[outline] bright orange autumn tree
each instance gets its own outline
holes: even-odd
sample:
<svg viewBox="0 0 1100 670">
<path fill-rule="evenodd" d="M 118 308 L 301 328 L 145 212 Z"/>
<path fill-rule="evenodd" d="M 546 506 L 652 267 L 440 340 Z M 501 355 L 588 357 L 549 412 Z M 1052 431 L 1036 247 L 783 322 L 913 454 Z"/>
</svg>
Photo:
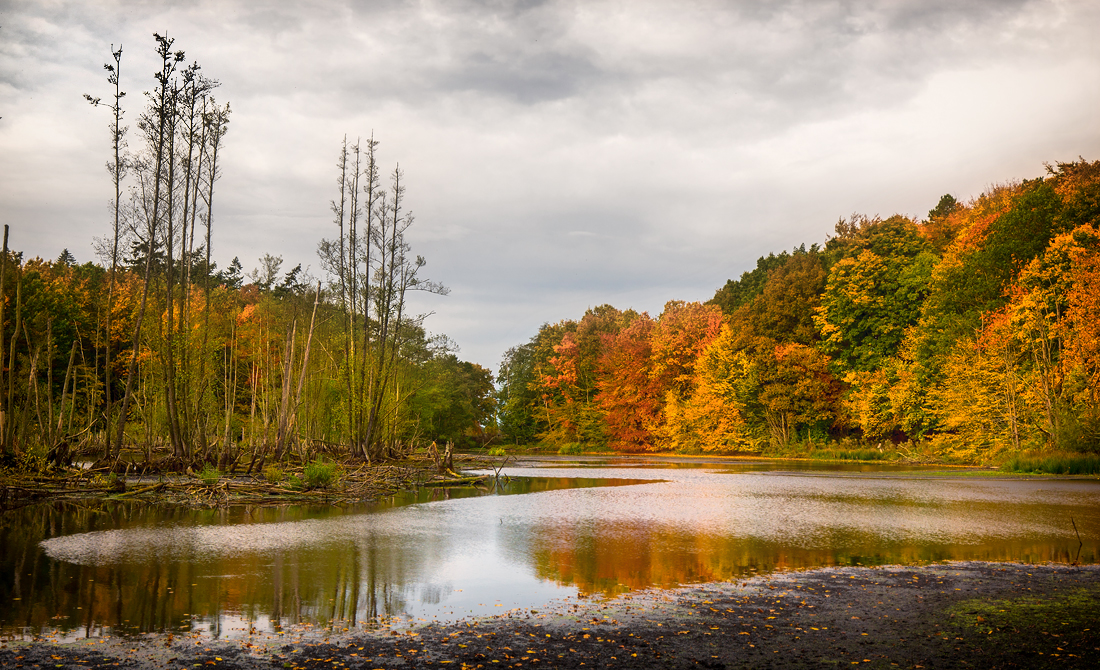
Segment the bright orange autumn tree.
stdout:
<svg viewBox="0 0 1100 670">
<path fill-rule="evenodd" d="M 650 364 L 652 353 L 650 338 L 656 324 L 647 314 L 642 313 L 618 333 L 603 336 L 604 349 L 599 361 L 598 404 L 604 416 L 604 428 L 610 448 L 623 451 L 641 451 L 654 448 L 650 431 L 659 423 L 663 397 L 659 382 L 650 375 Z"/>
<path fill-rule="evenodd" d="M 1052 170 L 1057 176 L 1055 190 L 1063 199 L 1062 218 L 1072 218 L 1078 225 L 1073 234 L 1082 248 L 1072 253 L 1070 267 L 1070 288 L 1066 297 L 1066 308 L 1063 321 L 1065 347 L 1063 353 L 1071 375 L 1076 376 L 1078 389 L 1074 399 L 1085 440 L 1093 445 L 1100 445 L 1100 340 L 1100 251 L 1087 239 L 1100 230 L 1100 161 L 1088 162 L 1081 161 L 1074 163 L 1060 163 Z"/>
<path fill-rule="evenodd" d="M 597 399 L 599 391 L 600 361 L 605 345 L 605 338 L 612 337 L 638 316 L 633 310 L 621 311 L 609 305 L 603 305 L 587 311 L 579 322 L 570 321 L 561 323 L 561 340 L 549 346 L 553 353 L 549 356 L 538 381 L 546 399 L 548 429 L 543 435 L 544 440 L 558 445 L 577 442 L 602 444 L 607 441 L 603 413 Z"/>
<path fill-rule="evenodd" d="M 599 404 L 604 414 L 604 428 L 611 448 L 634 451 L 670 448 L 677 440 L 680 411 L 679 406 L 691 394 L 696 363 L 704 350 L 718 335 L 723 322 L 721 311 L 717 306 L 671 300 L 656 321 L 643 314 L 638 316 L 619 332 L 604 338 L 604 353 L 600 360 Z M 676 423 L 671 427 L 667 426 L 670 415 Z"/>
<path fill-rule="evenodd" d="M 1036 418 L 1032 425 L 1052 448 L 1076 447 L 1082 438 L 1079 416 L 1089 413 L 1087 408 L 1076 407 L 1078 400 L 1088 398 L 1087 356 L 1082 371 L 1073 369 L 1074 357 L 1065 355 L 1066 344 L 1077 337 L 1074 326 L 1081 322 L 1081 309 L 1087 305 L 1082 299 L 1080 279 L 1088 283 L 1088 274 L 1081 278 L 1073 268 L 1079 264 L 1089 267 L 1100 249 L 1100 233 L 1090 225 L 1083 225 L 1071 232 L 1055 237 L 1042 255 L 1031 262 L 1021 274 L 1006 308 L 1015 341 L 1022 355 L 1020 366 L 1025 375 L 1024 397 Z M 1071 294 L 1077 298 L 1074 323 L 1067 322 L 1066 314 Z"/>
<path fill-rule="evenodd" d="M 927 396 L 943 440 L 965 459 L 990 459 L 1002 451 L 1030 447 L 1073 448 L 1089 442 L 1090 388 L 1088 377 L 1088 343 L 1088 273 L 1100 222 L 1100 163 L 1079 162 L 1048 168 L 1049 177 L 994 189 L 953 215 L 965 224 L 932 275 L 932 290 L 914 339 L 917 364 L 930 388 Z"/>
</svg>

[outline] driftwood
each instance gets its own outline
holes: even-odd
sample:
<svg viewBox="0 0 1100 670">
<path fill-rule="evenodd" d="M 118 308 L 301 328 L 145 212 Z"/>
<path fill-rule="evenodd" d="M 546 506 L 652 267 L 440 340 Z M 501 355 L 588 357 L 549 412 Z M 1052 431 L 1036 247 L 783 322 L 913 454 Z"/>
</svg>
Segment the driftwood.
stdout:
<svg viewBox="0 0 1100 670">
<path fill-rule="evenodd" d="M 475 476 L 461 477 L 424 481 L 420 485 L 424 487 L 438 487 L 461 486 L 467 486 L 485 481 L 488 477 L 484 475 Z"/>
</svg>

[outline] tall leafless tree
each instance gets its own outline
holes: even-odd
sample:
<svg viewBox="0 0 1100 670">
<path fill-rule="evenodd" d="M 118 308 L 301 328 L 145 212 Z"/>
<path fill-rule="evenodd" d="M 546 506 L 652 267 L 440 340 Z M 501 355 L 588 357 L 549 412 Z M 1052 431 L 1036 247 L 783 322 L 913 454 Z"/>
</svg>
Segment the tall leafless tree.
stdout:
<svg viewBox="0 0 1100 670">
<path fill-rule="evenodd" d="M 170 133 L 175 113 L 175 85 L 174 78 L 178 65 L 185 59 L 182 51 L 172 52 L 174 39 L 154 33 L 157 53 L 161 60 L 160 70 L 155 74 L 157 85 L 148 95 L 149 106 L 139 121 L 139 127 L 147 144 L 149 154 L 142 163 L 146 173 L 140 181 L 139 208 L 144 220 L 145 265 L 142 295 L 134 325 L 133 349 L 114 442 L 110 456 L 115 459 L 120 454 L 138 366 L 141 334 L 151 286 L 154 256 L 158 237 L 161 233 L 161 218 L 166 208 L 161 201 L 171 158 L 169 149 Z"/>
<path fill-rule="evenodd" d="M 111 175 L 114 188 L 113 208 L 113 225 L 111 243 L 111 264 L 104 321 L 104 390 L 105 412 L 108 440 L 110 433 L 109 429 L 112 412 L 112 400 L 111 325 L 119 261 L 119 248 L 121 228 L 122 186 L 127 170 L 126 146 L 125 137 L 128 128 L 122 125 L 123 111 L 121 103 L 126 94 L 121 88 L 121 64 L 123 49 L 122 44 L 116 51 L 112 43 L 111 52 L 114 63 L 105 63 L 104 68 L 108 73 L 107 81 L 114 86 L 113 103 L 105 106 L 112 112 L 112 121 L 109 127 L 111 132 L 113 157 L 106 165 L 108 171 Z M 101 98 L 85 94 L 84 96 L 94 107 L 103 104 Z"/>
</svg>

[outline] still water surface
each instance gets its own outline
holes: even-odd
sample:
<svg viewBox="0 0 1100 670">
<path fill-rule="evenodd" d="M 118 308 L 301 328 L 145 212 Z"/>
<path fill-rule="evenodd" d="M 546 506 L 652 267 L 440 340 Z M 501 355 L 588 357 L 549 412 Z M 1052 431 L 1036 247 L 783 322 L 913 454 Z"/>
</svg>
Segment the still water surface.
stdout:
<svg viewBox="0 0 1100 670">
<path fill-rule="evenodd" d="M 342 630 L 500 613 L 516 607 L 540 607 L 558 599 L 740 577 L 773 570 L 840 565 L 917 564 L 941 560 L 1048 561 L 1100 562 L 1100 482 L 1093 480 L 993 480 L 976 477 L 928 477 L 886 466 L 805 465 L 793 472 L 790 464 L 618 458 L 535 462 L 505 470 L 511 481 L 488 493 L 471 489 L 429 490 L 355 508 L 236 508 L 214 511 L 168 509 L 131 502 L 93 505 L 36 505 L 0 515 L 0 637 L 12 639 L 53 633 L 65 639 L 137 632 L 206 631 L 217 637 L 236 637 L 292 625 Z M 1080 549 L 1071 518 L 1084 542 Z"/>
</svg>

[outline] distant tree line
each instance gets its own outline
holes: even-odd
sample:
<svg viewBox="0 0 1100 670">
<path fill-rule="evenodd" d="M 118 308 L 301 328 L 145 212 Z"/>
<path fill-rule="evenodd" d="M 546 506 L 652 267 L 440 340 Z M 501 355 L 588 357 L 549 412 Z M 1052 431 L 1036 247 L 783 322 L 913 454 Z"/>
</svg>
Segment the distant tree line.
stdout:
<svg viewBox="0 0 1100 670">
<path fill-rule="evenodd" d="M 966 204 L 946 194 L 923 221 L 897 215 L 884 219 L 856 215 L 838 222 L 828 242 L 759 258 L 756 268 L 723 285 L 707 303 L 669 302 L 657 317 L 605 305 L 589 310 L 579 319 L 544 325 L 529 342 L 508 350 L 499 372 L 499 423 L 505 438 L 519 443 L 586 444 L 627 451 L 777 452 L 839 440 L 876 445 L 902 443 L 961 460 L 982 460 L 1030 448 L 1100 452 L 1100 163 L 1081 160 L 1049 167 L 1044 177 L 996 186 Z"/>
</svg>

